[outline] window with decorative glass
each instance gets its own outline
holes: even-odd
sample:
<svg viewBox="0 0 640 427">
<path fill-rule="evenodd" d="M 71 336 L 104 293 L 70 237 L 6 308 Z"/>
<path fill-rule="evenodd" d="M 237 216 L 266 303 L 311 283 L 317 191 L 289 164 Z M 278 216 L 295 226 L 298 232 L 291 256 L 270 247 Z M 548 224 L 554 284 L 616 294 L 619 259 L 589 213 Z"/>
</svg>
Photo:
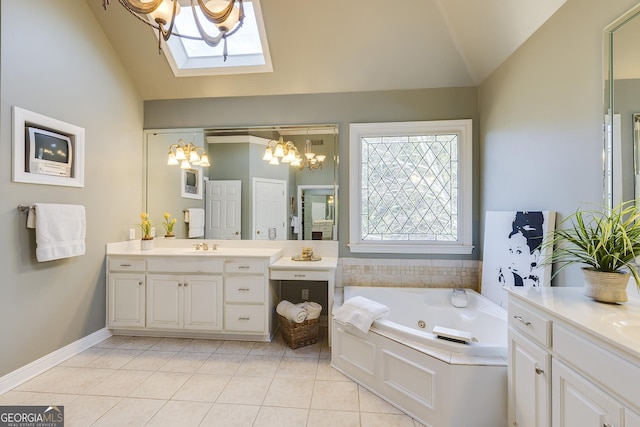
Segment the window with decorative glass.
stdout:
<svg viewBox="0 0 640 427">
<path fill-rule="evenodd" d="M 472 239 L 472 120 L 459 120 L 380 123 L 359 123 L 350 125 L 350 240 L 349 245 L 351 252 L 394 253 L 468 254 L 473 250 Z"/>
</svg>

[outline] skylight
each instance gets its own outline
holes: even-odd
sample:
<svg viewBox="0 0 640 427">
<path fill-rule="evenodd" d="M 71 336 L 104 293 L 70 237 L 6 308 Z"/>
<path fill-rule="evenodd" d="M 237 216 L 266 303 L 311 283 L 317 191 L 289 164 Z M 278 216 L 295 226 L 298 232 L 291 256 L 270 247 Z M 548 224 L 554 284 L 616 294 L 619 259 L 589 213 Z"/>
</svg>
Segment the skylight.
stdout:
<svg viewBox="0 0 640 427">
<path fill-rule="evenodd" d="M 227 38 L 227 61 L 223 60 L 224 41 L 214 48 L 202 41 L 173 36 L 166 42 L 162 43 L 165 55 L 176 77 L 193 76 L 271 72 L 272 66 L 260 7 L 259 0 L 244 0 L 243 4 L 245 16 L 242 26 L 232 35 Z M 175 30 L 181 34 L 197 37 L 198 33 L 193 17 L 193 11 L 189 1 L 181 3 L 181 11 L 176 17 Z M 214 35 L 218 33 L 217 28 L 203 17 L 200 10 L 196 8 L 200 22 L 209 34 Z"/>
</svg>

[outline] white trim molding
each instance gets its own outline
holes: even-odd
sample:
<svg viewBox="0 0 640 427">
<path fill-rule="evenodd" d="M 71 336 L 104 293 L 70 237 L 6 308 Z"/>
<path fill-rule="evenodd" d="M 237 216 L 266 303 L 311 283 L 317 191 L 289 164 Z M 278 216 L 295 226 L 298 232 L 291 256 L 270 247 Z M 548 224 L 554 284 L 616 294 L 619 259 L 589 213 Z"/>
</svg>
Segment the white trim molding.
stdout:
<svg viewBox="0 0 640 427">
<path fill-rule="evenodd" d="M 349 248 L 352 253 L 396 253 L 419 254 L 471 254 L 474 248 L 472 238 L 472 158 L 473 132 L 471 119 L 454 120 L 372 123 L 350 123 L 349 160 L 349 222 Z M 449 133 L 459 135 L 458 146 L 458 165 L 457 176 L 459 184 L 457 206 L 458 206 L 457 241 L 398 240 L 380 241 L 362 240 L 362 189 L 364 188 L 362 180 L 362 138 L 371 137 L 400 136 L 417 136 L 436 133 Z"/>
<path fill-rule="evenodd" d="M 0 377 L 0 394 L 4 393 L 14 388 L 45 371 L 53 367 L 112 336 L 112 333 L 107 328 L 103 328 L 40 358 L 10 373 Z"/>
</svg>

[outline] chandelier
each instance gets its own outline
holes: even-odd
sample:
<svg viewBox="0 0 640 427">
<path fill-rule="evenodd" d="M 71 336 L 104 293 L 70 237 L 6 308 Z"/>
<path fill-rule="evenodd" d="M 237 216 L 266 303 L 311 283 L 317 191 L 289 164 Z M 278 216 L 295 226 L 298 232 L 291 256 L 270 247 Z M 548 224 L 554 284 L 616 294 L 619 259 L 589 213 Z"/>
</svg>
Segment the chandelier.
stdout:
<svg viewBox="0 0 640 427">
<path fill-rule="evenodd" d="M 176 165 L 180 164 L 181 169 L 190 169 L 194 165 L 204 167 L 210 166 L 206 150 L 202 147 L 194 145 L 192 142 L 186 143 L 180 138 L 177 144 L 172 144 L 169 149 L 167 165 Z"/>
<path fill-rule="evenodd" d="M 223 55 L 225 62 L 227 58 L 227 37 L 235 33 L 242 25 L 244 18 L 243 0 L 209 0 L 205 5 L 204 0 L 190 0 L 194 20 L 200 36 L 181 34 L 174 28 L 175 16 L 180 13 L 181 8 L 178 0 L 119 0 L 122 6 L 138 19 L 158 31 L 158 42 L 159 53 L 161 49 L 161 39 L 167 41 L 172 35 L 184 38 L 204 41 L 208 46 L 216 47 L 224 40 L 224 48 Z M 217 35 L 213 36 L 207 33 L 201 23 L 196 10 L 196 2 L 204 17 L 216 26 L 219 31 Z M 103 6 L 106 11 L 109 0 L 103 0 Z M 239 3 L 236 8 L 235 2 Z"/>
<path fill-rule="evenodd" d="M 290 164 L 293 167 L 297 167 L 301 170 L 306 167 L 310 170 L 321 168 L 326 157 L 326 155 L 316 154 L 311 151 L 311 142 L 308 138 L 305 142 L 305 150 L 304 157 L 300 155 L 299 151 L 293 142 L 289 141 L 285 142 L 282 136 L 278 141 L 274 140 L 268 141 L 263 158 L 267 162 L 272 165 L 279 165 L 281 162 Z"/>
</svg>

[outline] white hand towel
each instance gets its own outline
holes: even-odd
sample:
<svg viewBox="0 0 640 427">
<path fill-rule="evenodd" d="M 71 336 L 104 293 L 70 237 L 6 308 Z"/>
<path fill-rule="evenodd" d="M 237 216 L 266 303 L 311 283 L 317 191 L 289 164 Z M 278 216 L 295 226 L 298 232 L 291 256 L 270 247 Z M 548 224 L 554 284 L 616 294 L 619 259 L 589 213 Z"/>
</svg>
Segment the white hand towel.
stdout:
<svg viewBox="0 0 640 427">
<path fill-rule="evenodd" d="M 384 305 L 361 296 L 356 296 L 345 301 L 343 305 L 333 311 L 334 319 L 340 323 L 351 324 L 366 334 L 374 321 L 380 318 L 387 317 L 390 311 L 388 307 Z"/>
<path fill-rule="evenodd" d="M 303 302 L 302 306 L 307 312 L 308 314 L 306 318 L 310 320 L 319 318 L 320 315 L 322 310 L 322 306 L 319 304 L 315 302 Z"/>
<path fill-rule="evenodd" d="M 35 223 L 36 237 L 36 258 L 38 262 L 42 262 L 81 255 L 85 254 L 86 244 L 85 246 L 86 223 L 84 205 L 49 204 L 37 203 L 34 208 L 29 210 L 27 221 L 29 226 Z"/>
<path fill-rule="evenodd" d="M 291 226 L 293 227 L 293 231 L 291 231 L 295 234 L 298 234 L 300 231 L 300 221 L 298 216 L 292 216 L 291 221 Z"/>
<path fill-rule="evenodd" d="M 303 308 L 296 305 L 286 300 L 282 300 L 276 307 L 276 312 L 282 316 L 288 319 L 297 323 L 301 323 L 305 321 L 307 317 L 307 311 Z"/>
<path fill-rule="evenodd" d="M 205 233 L 205 210 L 201 208 L 191 208 L 187 210 L 188 220 L 188 237 L 193 238 L 204 237 Z"/>
</svg>

